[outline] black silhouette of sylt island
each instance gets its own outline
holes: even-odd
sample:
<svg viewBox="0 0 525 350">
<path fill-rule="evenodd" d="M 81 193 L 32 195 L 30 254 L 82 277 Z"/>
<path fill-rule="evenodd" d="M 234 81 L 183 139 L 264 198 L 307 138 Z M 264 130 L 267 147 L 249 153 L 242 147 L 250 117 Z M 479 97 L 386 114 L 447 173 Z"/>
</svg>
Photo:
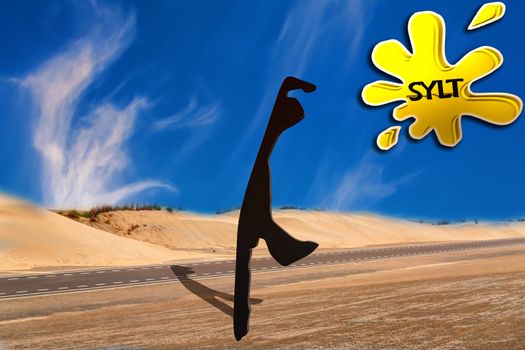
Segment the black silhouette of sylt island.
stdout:
<svg viewBox="0 0 525 350">
<path fill-rule="evenodd" d="M 221 299 L 231 302 L 233 301 L 234 297 L 233 295 L 210 288 L 200 282 L 193 280 L 188 276 L 194 273 L 193 269 L 185 266 L 175 265 L 171 265 L 170 268 L 182 285 L 191 292 L 227 315 L 231 317 L 233 316 L 233 308 L 229 305 L 220 300 Z M 263 299 L 251 298 L 250 302 L 254 304 L 259 304 L 263 302 Z"/>
<path fill-rule="evenodd" d="M 287 77 L 283 82 L 279 91 L 247 186 L 239 217 L 236 252 L 236 265 L 234 307 L 234 336 L 238 341 L 248 333 L 250 311 L 251 311 L 249 299 L 250 291 L 250 263 L 252 251 L 258 244 L 260 238 L 264 239 L 273 258 L 281 265 L 287 266 L 305 257 L 314 251 L 319 245 L 314 242 L 297 240 L 275 223 L 272 217 L 271 200 L 271 180 L 269 159 L 278 138 L 285 130 L 295 125 L 304 118 L 304 110 L 297 99 L 288 96 L 288 91 L 300 89 L 307 93 L 313 92 L 317 86 L 293 77 Z"/>
</svg>

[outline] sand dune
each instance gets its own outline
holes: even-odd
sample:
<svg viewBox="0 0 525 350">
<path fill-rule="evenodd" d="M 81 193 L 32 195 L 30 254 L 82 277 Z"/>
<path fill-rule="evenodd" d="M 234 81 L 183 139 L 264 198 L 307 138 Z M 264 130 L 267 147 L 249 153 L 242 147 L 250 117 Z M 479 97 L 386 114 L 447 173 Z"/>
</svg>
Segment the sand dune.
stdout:
<svg viewBox="0 0 525 350">
<path fill-rule="evenodd" d="M 0 195 L 0 271 L 21 270 L 27 270 L 35 268 L 95 266 L 107 266 L 156 263 L 183 258 L 191 258 L 194 254 L 173 251 L 164 247 L 122 237 L 93 228 L 87 226 L 51 212 L 43 210 L 15 199 Z"/>
<path fill-rule="evenodd" d="M 99 214 L 94 222 L 79 217 L 80 223 L 55 213 L 47 211 L 6 196 L 0 196 L 0 271 L 130 265 L 151 264 L 169 261 L 234 258 L 238 211 L 219 215 L 199 215 L 186 212 L 146 211 L 116 211 Z M 274 212 L 275 220 L 299 239 L 318 241 L 321 249 L 347 248 L 389 244 L 467 240 L 476 240 L 515 237 L 525 237 L 525 223 L 489 224 L 469 224 L 437 226 L 371 215 L 293 210 L 283 210 Z M 263 240 L 256 250 L 255 255 L 267 255 L 265 244 Z"/>
<path fill-rule="evenodd" d="M 489 224 L 490 223 L 472 224 L 434 225 L 364 214 L 357 214 L 294 210 L 281 210 L 274 213 L 275 220 L 292 234 L 300 239 L 317 241 L 321 248 L 349 248 L 373 245 L 405 243 L 493 239 L 511 237 L 525 237 L 525 224 L 521 223 Z M 116 211 L 100 214 L 95 222 L 84 221 L 90 225 L 115 234 L 164 246 L 173 249 L 234 249 L 239 211 L 218 215 L 198 215 L 185 212 L 170 213 L 163 211 Z M 263 240 L 259 247 L 259 251 L 265 248 Z"/>
</svg>

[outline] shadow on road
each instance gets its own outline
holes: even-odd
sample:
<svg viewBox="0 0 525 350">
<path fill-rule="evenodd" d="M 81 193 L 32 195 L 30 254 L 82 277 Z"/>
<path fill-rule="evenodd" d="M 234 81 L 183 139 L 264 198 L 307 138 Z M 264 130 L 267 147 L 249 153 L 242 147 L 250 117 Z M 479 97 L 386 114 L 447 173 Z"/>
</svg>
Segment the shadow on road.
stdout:
<svg viewBox="0 0 525 350">
<path fill-rule="evenodd" d="M 187 267 L 175 265 L 169 266 L 177 278 L 185 288 L 211 305 L 219 310 L 232 317 L 233 313 L 233 308 L 217 298 L 220 298 L 227 301 L 233 302 L 234 296 L 230 294 L 212 289 L 197 281 L 191 279 L 187 276 L 194 273 L 193 269 Z M 259 304 L 263 302 L 263 299 L 250 298 L 250 302 L 253 304 Z"/>
</svg>

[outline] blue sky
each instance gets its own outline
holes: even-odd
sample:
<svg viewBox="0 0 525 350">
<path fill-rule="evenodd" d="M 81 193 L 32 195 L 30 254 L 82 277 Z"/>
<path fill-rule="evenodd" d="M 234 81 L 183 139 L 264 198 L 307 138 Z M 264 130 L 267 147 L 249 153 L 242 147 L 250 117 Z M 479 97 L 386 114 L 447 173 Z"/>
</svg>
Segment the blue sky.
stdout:
<svg viewBox="0 0 525 350">
<path fill-rule="evenodd" d="M 401 217 L 431 219 L 504 219 L 525 216 L 525 166 L 523 162 L 525 123 L 522 117 L 508 127 L 496 127 L 468 118 L 463 118 L 463 140 L 453 149 L 440 148 L 432 135 L 421 141 L 410 141 L 407 134 L 408 121 L 400 124 L 391 119 L 392 105 L 375 108 L 365 107 L 358 97 L 364 84 L 389 77 L 371 66 L 370 55 L 373 46 L 381 40 L 398 39 L 409 47 L 406 29 L 407 20 L 415 11 L 434 10 L 443 16 L 447 25 L 446 51 L 449 62 L 454 63 L 472 49 L 488 44 L 502 51 L 506 61 L 498 71 L 472 86 L 476 92 L 502 91 L 525 97 L 524 72 L 525 51 L 518 43 L 524 31 L 520 15 L 525 12 L 525 2 L 507 1 L 507 13 L 501 21 L 469 33 L 465 29 L 483 1 L 380 1 L 376 0 L 232 1 L 196 1 L 61 1 L 49 2 L 33 1 L 2 3 L 0 14 L 0 159 L 4 169 L 0 174 L 0 190 L 48 206 L 63 207 L 115 202 L 141 202 L 175 206 L 204 213 L 239 206 L 278 87 L 285 76 L 294 75 L 316 84 L 319 90 L 309 95 L 297 94 L 307 114 L 303 122 L 283 134 L 272 158 L 274 206 L 289 205 L 336 210 L 366 211 Z M 376 135 L 390 125 L 404 126 L 399 144 L 390 152 L 379 152 L 374 145 Z"/>
</svg>

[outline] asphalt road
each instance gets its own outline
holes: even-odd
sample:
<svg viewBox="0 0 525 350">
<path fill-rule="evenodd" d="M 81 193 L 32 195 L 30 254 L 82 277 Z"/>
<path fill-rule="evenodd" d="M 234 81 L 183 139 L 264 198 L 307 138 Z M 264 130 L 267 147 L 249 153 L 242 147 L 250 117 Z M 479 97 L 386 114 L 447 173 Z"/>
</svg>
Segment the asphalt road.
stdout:
<svg viewBox="0 0 525 350">
<path fill-rule="evenodd" d="M 21 298 L 39 295 L 78 292 L 109 288 L 118 288 L 152 284 L 179 282 L 186 279 L 194 280 L 233 275 L 235 268 L 235 260 L 224 260 L 220 261 L 202 262 L 178 265 L 165 265 L 130 267 L 111 268 L 41 274 L 7 276 L 0 278 L 0 300 L 4 299 Z M 402 257 L 444 253 L 457 251 L 519 245 L 525 245 L 525 238 L 443 243 L 419 245 L 383 247 L 384 248 L 354 249 L 315 253 L 287 267 L 281 267 L 270 257 L 256 258 L 252 259 L 251 267 L 253 273 L 280 271 L 287 269 L 307 268 L 337 264 L 342 264 L 383 259 L 393 259 Z"/>
</svg>

